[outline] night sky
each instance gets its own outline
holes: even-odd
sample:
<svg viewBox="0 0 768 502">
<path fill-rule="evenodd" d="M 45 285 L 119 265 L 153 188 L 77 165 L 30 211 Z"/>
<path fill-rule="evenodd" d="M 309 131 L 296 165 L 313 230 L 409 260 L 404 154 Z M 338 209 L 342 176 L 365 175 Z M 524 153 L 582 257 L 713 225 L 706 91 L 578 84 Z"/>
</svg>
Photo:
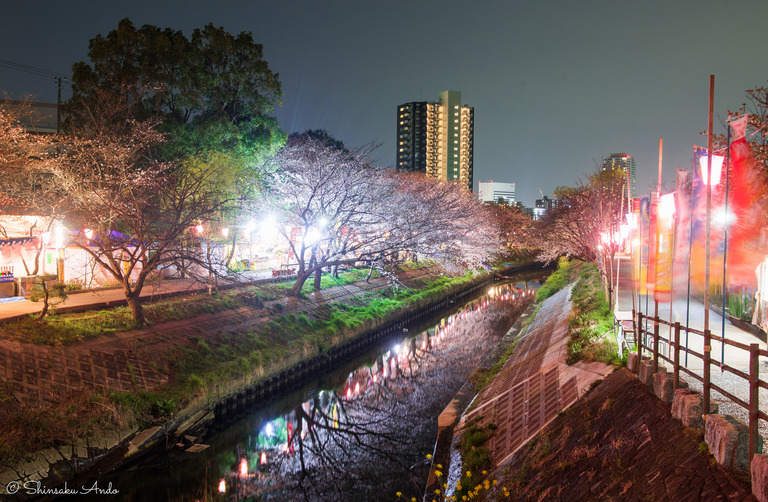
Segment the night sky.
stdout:
<svg viewBox="0 0 768 502">
<path fill-rule="evenodd" d="M 635 156 L 638 168 L 637 191 L 646 194 L 657 178 L 659 137 L 664 137 L 664 184 L 671 188 L 675 166 L 689 167 L 693 144 L 705 145 L 709 74 L 715 74 L 715 130 L 720 133 L 727 109 L 736 109 L 745 99 L 743 90 L 768 85 L 768 0 L 653 0 L 463 1 L 453 0 L 319 1 L 293 0 L 269 1 L 60 1 L 6 2 L 1 9 L 0 58 L 68 75 L 73 62 L 87 59 L 88 41 L 98 33 L 106 35 L 126 16 L 138 27 L 146 23 L 181 30 L 189 37 L 192 29 L 211 22 L 233 33 L 248 31 L 264 46 L 265 58 L 280 77 L 284 91 L 283 106 L 276 111 L 281 126 L 289 132 L 323 128 L 352 148 L 372 141 L 381 144 L 374 157 L 378 166 L 392 167 L 395 160 L 395 107 L 401 103 L 423 100 L 436 101 L 441 90 L 461 90 L 463 103 L 475 107 L 475 180 L 517 182 L 517 199 L 530 206 L 541 191 L 549 195 L 557 185 L 573 185 L 593 171 L 601 158 L 620 151 Z M 0 87 L 16 97 L 29 92 L 39 101 L 56 102 L 54 80 L 0 67 Z"/>
</svg>

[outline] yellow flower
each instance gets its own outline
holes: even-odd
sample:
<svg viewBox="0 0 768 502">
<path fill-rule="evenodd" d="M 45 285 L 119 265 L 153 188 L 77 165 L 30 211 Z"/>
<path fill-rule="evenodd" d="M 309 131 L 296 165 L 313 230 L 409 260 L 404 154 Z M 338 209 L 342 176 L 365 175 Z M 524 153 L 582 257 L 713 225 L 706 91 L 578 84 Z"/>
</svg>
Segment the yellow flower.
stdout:
<svg viewBox="0 0 768 502">
<path fill-rule="evenodd" d="M 441 490 L 439 489 L 435 489 L 435 493 L 439 495 L 441 492 Z"/>
<path fill-rule="evenodd" d="M 467 477 L 471 477 L 471 471 L 466 471 L 466 473 Z"/>
<path fill-rule="evenodd" d="M 411 502 L 417 502 L 417 501 L 416 497 L 412 497 L 411 500 Z"/>
<path fill-rule="evenodd" d="M 440 470 L 436 470 L 435 473 L 435 474 L 437 477 L 441 477 L 442 476 L 442 472 Z"/>
<path fill-rule="evenodd" d="M 402 493 L 400 492 L 396 492 L 396 494 L 398 498 L 402 496 Z"/>
<path fill-rule="evenodd" d="M 438 469 L 442 469 L 442 465 L 440 464 L 436 464 L 436 468 Z"/>
<path fill-rule="evenodd" d="M 432 455 L 430 454 L 426 454 L 426 458 L 429 459 L 433 458 L 432 457 Z"/>
<path fill-rule="evenodd" d="M 492 483 L 494 484 L 492 485 L 496 485 L 498 482 L 495 478 Z"/>
<path fill-rule="evenodd" d="M 486 470 L 482 470 L 482 474 L 485 475 L 487 474 L 487 471 Z"/>
</svg>

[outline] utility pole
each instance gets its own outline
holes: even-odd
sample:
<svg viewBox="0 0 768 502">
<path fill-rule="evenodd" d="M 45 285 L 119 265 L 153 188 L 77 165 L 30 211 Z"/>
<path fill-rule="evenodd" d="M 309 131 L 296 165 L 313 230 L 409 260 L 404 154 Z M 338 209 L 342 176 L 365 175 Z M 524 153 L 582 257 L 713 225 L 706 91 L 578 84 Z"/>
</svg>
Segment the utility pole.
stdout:
<svg viewBox="0 0 768 502">
<path fill-rule="evenodd" d="M 61 120 L 61 113 L 60 109 L 61 105 L 62 78 L 63 77 L 54 77 L 54 79 L 57 83 L 57 109 L 56 126 L 56 130 L 57 136 L 60 132 Z"/>
</svg>

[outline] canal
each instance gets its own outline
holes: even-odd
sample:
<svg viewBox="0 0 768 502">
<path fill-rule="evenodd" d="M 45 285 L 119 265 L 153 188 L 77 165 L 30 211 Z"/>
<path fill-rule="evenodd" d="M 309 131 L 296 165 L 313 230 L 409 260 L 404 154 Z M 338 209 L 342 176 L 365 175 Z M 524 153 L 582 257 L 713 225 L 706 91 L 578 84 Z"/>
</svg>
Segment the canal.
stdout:
<svg viewBox="0 0 768 502">
<path fill-rule="evenodd" d="M 193 449 L 182 443 L 160 455 L 155 455 L 98 478 L 99 489 L 110 485 L 120 492 L 108 500 L 164 501 L 325 500 L 333 501 L 396 500 L 398 491 L 406 500 L 421 499 L 430 466 L 427 455 L 433 452 L 437 430 L 437 417 L 482 360 L 530 304 L 541 275 L 518 276 L 508 283 L 493 283 L 481 293 L 381 343 L 301 389 L 254 408 L 228 423 L 218 423 L 193 441 L 199 444 Z"/>
</svg>

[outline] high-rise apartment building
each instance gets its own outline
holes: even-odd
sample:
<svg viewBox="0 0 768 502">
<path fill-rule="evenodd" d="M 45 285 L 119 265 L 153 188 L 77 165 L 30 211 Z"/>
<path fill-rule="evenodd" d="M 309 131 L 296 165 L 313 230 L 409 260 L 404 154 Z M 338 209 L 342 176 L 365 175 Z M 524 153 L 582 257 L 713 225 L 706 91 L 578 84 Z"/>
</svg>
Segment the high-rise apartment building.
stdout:
<svg viewBox="0 0 768 502">
<path fill-rule="evenodd" d="M 444 91 L 440 93 L 438 102 L 412 102 L 403 104 L 397 107 L 397 145 L 396 168 L 400 170 L 422 172 L 430 176 L 445 180 L 458 181 L 472 190 L 473 184 L 474 108 L 461 104 L 461 93 L 457 91 Z"/>
<path fill-rule="evenodd" d="M 515 201 L 515 183 L 509 183 L 495 182 L 491 180 L 487 182 L 480 181 L 478 184 L 478 197 L 482 202 L 491 203 L 497 203 L 501 200 L 508 205 L 513 206 Z"/>
<path fill-rule="evenodd" d="M 634 158 L 625 153 L 613 153 L 607 158 L 603 159 L 601 167 L 602 170 L 620 169 L 624 171 L 625 175 L 629 172 L 630 198 L 635 197 L 636 180 L 636 166 Z"/>
</svg>

